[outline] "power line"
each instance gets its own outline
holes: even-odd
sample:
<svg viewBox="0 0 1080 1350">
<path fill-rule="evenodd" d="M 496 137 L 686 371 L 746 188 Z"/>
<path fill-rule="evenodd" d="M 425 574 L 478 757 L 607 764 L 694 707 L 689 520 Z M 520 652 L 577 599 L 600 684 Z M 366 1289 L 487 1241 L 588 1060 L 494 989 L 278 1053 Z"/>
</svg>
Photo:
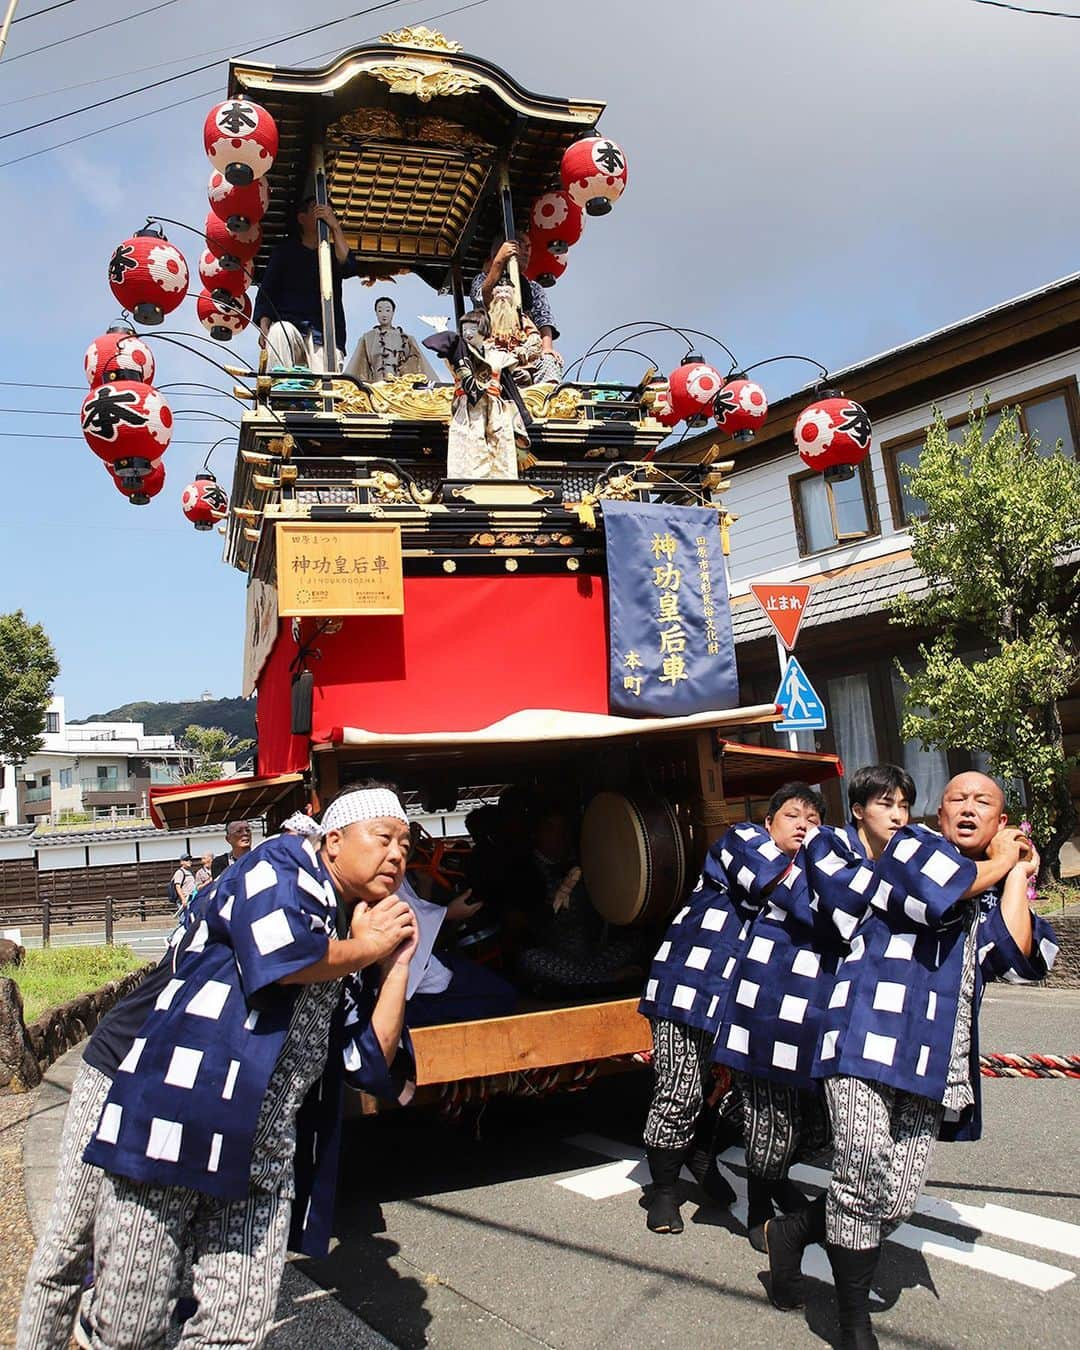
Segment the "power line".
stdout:
<svg viewBox="0 0 1080 1350">
<path fill-rule="evenodd" d="M 5 161 L 0 161 L 0 169 L 17 165 L 45 154 L 68 147 L 112 130 L 118 129 L 144 119 L 218 94 L 218 89 L 212 89 L 193 96 L 171 102 L 65 140 L 24 154 Z M 469 0 L 469 2 L 426 17 L 420 23 L 429 23 L 441 18 L 452 16 L 486 4 L 490 0 Z M 330 48 L 330 51 L 303 58 L 307 60 L 317 60 L 338 50 Z"/>
<path fill-rule="evenodd" d="M 0 134 L 0 140 L 5 140 L 15 136 L 39 129 L 141 93 L 160 88 L 177 81 L 214 68 L 223 62 L 213 61 L 201 66 L 134 88 L 26 126 Z M 402 0 L 381 0 L 376 4 L 345 16 L 308 28 L 298 30 L 284 38 L 254 46 L 234 54 L 236 58 L 240 58 L 282 43 L 316 33 L 330 27 L 368 15 L 399 4 Z"/>
<path fill-rule="evenodd" d="M 52 5 L 15 18 L 11 21 L 13 25 L 23 21 L 35 18 L 66 6 L 76 1 L 74 0 L 59 0 L 59 2 Z"/>
<path fill-rule="evenodd" d="M 1080 14 L 1044 9 L 1030 8 L 1006 2 L 1006 0 L 973 0 L 973 2 L 1023 14 L 1076 20 L 1080 18 Z"/>
<path fill-rule="evenodd" d="M 34 49 L 6 58 L 5 67 L 18 60 L 49 50 L 55 47 L 93 34 L 154 12 L 177 2 L 177 0 L 162 0 L 162 2 L 151 7 L 132 14 L 124 15 L 114 20 L 91 29 L 59 39 Z"/>
<path fill-rule="evenodd" d="M 68 392 L 80 392 L 88 388 L 87 384 L 77 385 L 47 384 L 19 381 L 0 381 L 0 387 L 9 388 L 37 389 L 56 390 Z M 233 397 L 227 391 L 218 390 L 216 391 L 209 391 L 220 397 Z"/>
<path fill-rule="evenodd" d="M 72 440 L 81 442 L 85 444 L 85 439 L 81 435 L 67 434 L 32 433 L 0 432 L 0 437 L 5 438 L 58 440 Z M 214 443 L 207 441 L 179 439 L 174 438 L 170 442 L 170 446 L 177 445 L 185 445 L 206 446 Z M 78 414 L 70 414 L 74 416 Z"/>
</svg>

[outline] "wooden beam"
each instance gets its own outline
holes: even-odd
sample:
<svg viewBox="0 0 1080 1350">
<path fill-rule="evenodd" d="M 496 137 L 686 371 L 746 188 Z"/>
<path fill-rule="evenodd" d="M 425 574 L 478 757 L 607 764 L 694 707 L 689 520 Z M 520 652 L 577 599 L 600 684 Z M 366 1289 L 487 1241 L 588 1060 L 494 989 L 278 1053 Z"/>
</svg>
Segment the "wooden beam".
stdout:
<svg viewBox="0 0 1080 1350">
<path fill-rule="evenodd" d="M 651 1034 L 648 1021 L 637 1012 L 638 999 L 634 998 L 465 1023 L 419 1028 L 411 1032 L 417 1063 L 417 1085 L 450 1082 L 496 1074 L 582 1062 L 642 1052 L 651 1048 Z"/>
</svg>

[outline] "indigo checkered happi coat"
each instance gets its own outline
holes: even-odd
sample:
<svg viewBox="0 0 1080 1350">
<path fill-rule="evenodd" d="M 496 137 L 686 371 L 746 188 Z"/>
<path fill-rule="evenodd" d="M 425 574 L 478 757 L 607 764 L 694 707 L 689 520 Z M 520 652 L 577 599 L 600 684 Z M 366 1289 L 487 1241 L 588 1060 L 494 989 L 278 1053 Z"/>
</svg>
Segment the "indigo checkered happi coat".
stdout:
<svg viewBox="0 0 1080 1350">
<path fill-rule="evenodd" d="M 962 899 L 976 879 L 976 865 L 939 834 L 919 824 L 899 829 L 874 868 L 852 856 L 853 882 L 872 894 L 871 909 L 838 971 L 814 1066 L 815 1077 L 843 1075 L 881 1083 L 940 1102 L 944 1099 L 960 990 L 965 938 L 978 908 L 976 972 L 969 1071 L 976 1102 L 955 1122 L 945 1122 L 941 1138 L 978 1138 L 981 1131 L 979 1090 L 977 1018 L 985 981 L 1000 978 L 1021 982 L 1043 979 L 1058 952 L 1051 925 L 1033 915 L 1033 948 L 1029 957 L 1021 953 L 1001 916 L 999 893 L 991 889 L 975 900 Z"/>
<path fill-rule="evenodd" d="M 334 887 L 311 841 L 283 835 L 267 840 L 225 871 L 207 893 L 202 915 L 175 971 L 119 1069 L 85 1160 L 131 1180 L 183 1186 L 224 1199 L 240 1199 L 247 1195 L 255 1130 L 271 1074 L 284 1045 L 299 987 L 278 983 L 324 957 L 337 924 L 338 901 Z M 325 1252 L 332 1214 L 343 1082 L 394 1099 L 403 1093 L 409 1050 L 389 1070 L 369 1021 L 377 990 L 354 975 L 342 981 L 342 996 L 333 1018 L 325 1067 L 298 1113 L 294 1221 L 290 1244 L 311 1255 Z"/>
<path fill-rule="evenodd" d="M 758 898 L 788 867 L 788 861 L 764 830 L 750 824 L 733 827 L 708 850 L 702 875 L 687 904 L 675 915 L 652 962 L 638 1011 L 649 1019 L 665 1019 L 715 1035 L 724 1002 L 723 989 L 735 964 L 735 954 L 760 902 Z"/>
<path fill-rule="evenodd" d="M 822 1023 L 831 996 L 836 971 L 869 904 L 873 892 L 854 884 L 850 846 L 841 834 L 824 828 L 812 831 L 776 885 L 757 900 L 758 909 L 732 971 L 717 1033 L 714 1059 L 738 1071 L 785 1086 L 808 1089 L 814 1086 L 812 1070 Z"/>
</svg>

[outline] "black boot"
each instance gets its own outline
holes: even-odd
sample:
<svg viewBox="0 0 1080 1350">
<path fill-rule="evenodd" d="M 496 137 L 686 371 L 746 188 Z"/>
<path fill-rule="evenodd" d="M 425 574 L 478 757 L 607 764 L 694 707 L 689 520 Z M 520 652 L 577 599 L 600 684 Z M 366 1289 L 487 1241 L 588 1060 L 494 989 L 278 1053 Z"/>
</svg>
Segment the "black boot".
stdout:
<svg viewBox="0 0 1080 1350">
<path fill-rule="evenodd" d="M 878 1350 L 878 1342 L 872 1328 L 869 1310 L 870 1289 L 880 1255 L 880 1247 L 856 1251 L 827 1243 L 826 1248 L 834 1276 L 838 1303 L 841 1350 Z"/>
<path fill-rule="evenodd" d="M 787 1176 L 769 1184 L 771 1198 L 776 1208 L 786 1215 L 795 1214 L 805 1209 L 808 1203 L 808 1198 Z"/>
<path fill-rule="evenodd" d="M 763 1235 L 770 1266 L 769 1296 L 773 1306 L 783 1311 L 799 1309 L 804 1305 L 804 1299 L 801 1263 L 805 1248 L 815 1242 L 823 1242 L 825 1237 L 825 1195 L 823 1194 L 801 1210 L 791 1214 L 768 1220 L 764 1226 Z"/>
<path fill-rule="evenodd" d="M 716 1112 L 706 1106 L 700 1116 L 686 1164 L 693 1176 L 710 1200 L 719 1207 L 728 1208 L 735 1199 L 735 1192 L 717 1168 L 715 1139 L 716 1127 Z"/>
<path fill-rule="evenodd" d="M 748 1210 L 747 1225 L 749 1241 L 756 1250 L 764 1254 L 766 1250 L 763 1232 L 764 1224 L 775 1216 L 771 1195 L 771 1183 L 748 1171 L 747 1176 L 748 1198 Z"/>
<path fill-rule="evenodd" d="M 647 1156 L 652 1182 L 647 1214 L 647 1227 L 654 1232 L 675 1234 L 682 1233 L 684 1226 L 680 1214 L 677 1193 L 678 1178 L 687 1151 L 686 1147 L 672 1149 L 668 1148 L 648 1147 Z"/>
</svg>

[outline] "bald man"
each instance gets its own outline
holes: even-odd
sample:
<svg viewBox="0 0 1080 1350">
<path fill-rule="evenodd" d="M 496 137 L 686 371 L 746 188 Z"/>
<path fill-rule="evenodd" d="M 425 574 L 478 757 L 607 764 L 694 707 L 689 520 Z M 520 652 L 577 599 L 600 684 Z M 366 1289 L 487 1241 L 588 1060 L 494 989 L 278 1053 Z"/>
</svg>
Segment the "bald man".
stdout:
<svg viewBox="0 0 1080 1350">
<path fill-rule="evenodd" d="M 988 776 L 970 771 L 947 783 L 938 812 L 940 835 L 918 824 L 899 828 L 876 863 L 853 854 L 837 863 L 850 869 L 852 886 L 871 896 L 870 909 L 840 967 L 816 1055 L 814 1076 L 823 1079 L 835 1138 L 834 1170 L 828 1194 L 801 1213 L 771 1221 L 765 1231 L 770 1261 L 772 1302 L 781 1309 L 802 1306 L 800 1263 L 804 1246 L 824 1236 L 836 1283 L 843 1347 L 865 1350 L 878 1346 L 869 1318 L 869 1294 L 883 1239 L 910 1215 L 924 1183 L 935 1139 L 976 1139 L 981 1134 L 977 1018 L 985 981 L 1001 977 L 1024 983 L 1044 978 L 1057 953 L 1052 929 L 1027 907 L 1027 885 L 1040 863 L 1028 837 L 1008 825 L 1001 788 Z"/>
</svg>

